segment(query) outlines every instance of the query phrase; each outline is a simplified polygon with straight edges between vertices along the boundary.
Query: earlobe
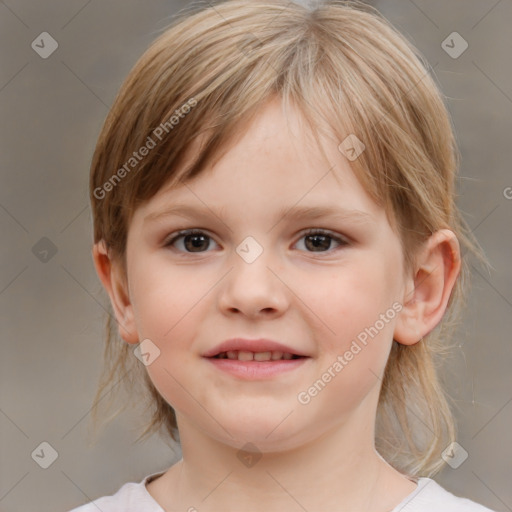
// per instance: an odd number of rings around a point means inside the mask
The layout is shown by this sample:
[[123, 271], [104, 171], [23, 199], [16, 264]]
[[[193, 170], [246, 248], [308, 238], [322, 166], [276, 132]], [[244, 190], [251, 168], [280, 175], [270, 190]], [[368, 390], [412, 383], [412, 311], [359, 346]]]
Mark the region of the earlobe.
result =
[[134, 319], [133, 308], [130, 300], [128, 288], [125, 276], [117, 263], [110, 258], [105, 242], [102, 240], [94, 244], [92, 251], [93, 260], [97, 274], [109, 296], [115, 316], [121, 338], [128, 343], [133, 344], [139, 341]]
[[426, 242], [418, 260], [414, 274], [408, 282], [403, 299], [403, 308], [397, 320], [395, 327], [394, 338], [397, 342], [407, 345], [415, 344], [435, 328], [442, 319], [461, 267], [459, 243], [454, 233], [446, 228], [433, 233]]

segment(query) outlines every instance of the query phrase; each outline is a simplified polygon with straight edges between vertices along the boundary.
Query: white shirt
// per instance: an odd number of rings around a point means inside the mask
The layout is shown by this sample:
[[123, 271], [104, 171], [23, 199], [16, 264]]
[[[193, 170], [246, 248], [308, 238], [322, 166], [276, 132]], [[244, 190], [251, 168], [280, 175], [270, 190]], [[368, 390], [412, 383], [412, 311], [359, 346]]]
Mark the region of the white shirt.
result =
[[[432, 479], [420, 476], [417, 480], [417, 488], [390, 512], [496, 512], [468, 499], [458, 497], [449, 492]], [[149, 493], [146, 488], [146, 484], [164, 473], [163, 472], [148, 475], [140, 483], [125, 483], [113, 496], [105, 496], [74, 509], [68, 512], [165, 512]]]

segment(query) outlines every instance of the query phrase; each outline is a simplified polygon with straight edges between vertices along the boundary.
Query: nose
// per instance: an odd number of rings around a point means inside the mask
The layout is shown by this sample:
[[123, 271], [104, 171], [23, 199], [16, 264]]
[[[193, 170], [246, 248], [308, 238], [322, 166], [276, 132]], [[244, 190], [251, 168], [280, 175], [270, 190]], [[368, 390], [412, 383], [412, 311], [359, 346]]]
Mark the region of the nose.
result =
[[283, 274], [283, 267], [277, 264], [277, 258], [271, 256], [270, 251], [264, 250], [254, 260], [245, 257], [243, 251], [235, 251], [230, 259], [230, 270], [223, 281], [219, 294], [218, 303], [220, 309], [226, 314], [239, 313], [251, 318], [281, 316], [289, 306], [289, 290], [285, 284], [286, 280]]

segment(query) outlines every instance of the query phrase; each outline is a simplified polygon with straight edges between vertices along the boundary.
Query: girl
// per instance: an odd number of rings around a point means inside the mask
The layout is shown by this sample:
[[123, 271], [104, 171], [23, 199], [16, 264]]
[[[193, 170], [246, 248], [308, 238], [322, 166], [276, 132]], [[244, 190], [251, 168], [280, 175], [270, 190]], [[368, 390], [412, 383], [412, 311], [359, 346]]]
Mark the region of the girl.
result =
[[456, 444], [453, 419], [435, 370], [439, 356], [446, 348], [450, 323], [463, 296], [468, 265], [461, 260], [462, 249], [480, 254], [455, 205], [453, 188], [459, 158], [450, 122], [440, 94], [416, 50], [372, 8], [356, 2], [327, 1], [313, 10], [282, 0], [230, 0], [188, 13], [175, 22], [139, 60], [123, 85], [103, 127], [92, 162], [90, 188], [94, 222], [93, 263], [110, 298], [117, 327], [109, 317], [106, 357], [110, 368], [97, 394], [127, 374], [155, 409], [143, 436], [164, 427], [171, 438], [180, 441], [183, 457], [167, 470], [123, 486], [117, 493], [78, 508], [74, 512], [240, 511], [377, 512], [485, 511], [490, 509], [451, 494], [430, 478], [449, 460], [464, 457], [463, 448]]

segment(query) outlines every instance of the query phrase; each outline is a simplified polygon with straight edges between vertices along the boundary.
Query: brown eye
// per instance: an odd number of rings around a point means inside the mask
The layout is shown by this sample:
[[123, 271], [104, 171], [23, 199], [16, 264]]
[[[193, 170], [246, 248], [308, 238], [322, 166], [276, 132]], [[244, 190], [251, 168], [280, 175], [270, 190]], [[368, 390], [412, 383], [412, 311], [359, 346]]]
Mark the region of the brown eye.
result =
[[[213, 239], [203, 231], [195, 229], [181, 230], [164, 243], [164, 247], [175, 247], [180, 253], [200, 253], [207, 252]], [[346, 240], [328, 231], [320, 229], [311, 229], [300, 238], [305, 240], [304, 247], [306, 252], [323, 253], [330, 253], [350, 244]], [[332, 248], [333, 241], [338, 247]], [[176, 242], [180, 242], [179, 246]]]
[[305, 241], [305, 246], [308, 252], [333, 252], [328, 250], [330, 249], [333, 241], [337, 243], [338, 247], [335, 249], [348, 245], [348, 242], [330, 232], [320, 229], [312, 229], [305, 233], [302, 237]]
[[180, 252], [198, 253], [203, 252], [208, 248], [210, 244], [209, 242], [212, 240], [210, 236], [199, 230], [182, 230], [178, 234], [167, 241], [164, 245], [166, 246], [174, 246], [177, 241], [183, 239], [183, 246], [185, 250], [180, 250]]

